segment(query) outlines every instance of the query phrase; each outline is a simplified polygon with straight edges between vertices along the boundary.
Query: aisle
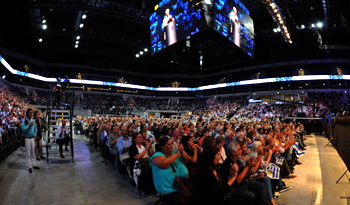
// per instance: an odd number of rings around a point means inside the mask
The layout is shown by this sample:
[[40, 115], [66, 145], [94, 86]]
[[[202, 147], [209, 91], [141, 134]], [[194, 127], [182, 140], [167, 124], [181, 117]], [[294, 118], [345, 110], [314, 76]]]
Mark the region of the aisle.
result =
[[296, 165], [294, 173], [298, 176], [293, 179], [285, 179], [283, 180], [287, 185], [292, 187], [292, 190], [279, 194], [280, 198], [276, 201], [276, 205], [285, 205], [289, 204], [306, 205], [317, 205], [321, 204], [326, 205], [345, 205], [347, 204], [346, 200], [339, 197], [344, 196], [350, 196], [350, 183], [345, 176], [338, 184], [335, 183], [344, 172], [346, 170], [346, 166], [339, 156], [335, 149], [329, 146], [325, 148], [323, 147], [329, 142], [325, 137], [320, 136], [308, 135], [308, 140], [304, 142], [308, 145], [305, 156], [301, 157], [299, 161], [303, 163], [302, 165]]
[[75, 156], [75, 165], [67, 164], [46, 164], [46, 161], [37, 161], [37, 165], [42, 169], [34, 171], [30, 174], [25, 164], [25, 148], [20, 148], [4, 161], [0, 166], [0, 204], [12, 205], [19, 204], [75, 204], [73, 205], [82, 204], [153, 204], [159, 199], [153, 192], [149, 196], [137, 198], [134, 193], [134, 189], [130, 184], [128, 179], [124, 180], [117, 172], [117, 169], [113, 169], [110, 165], [102, 165], [102, 159], [97, 152], [94, 152], [93, 147], [89, 145], [89, 141], [83, 136], [75, 136], [76, 141], [74, 146]]

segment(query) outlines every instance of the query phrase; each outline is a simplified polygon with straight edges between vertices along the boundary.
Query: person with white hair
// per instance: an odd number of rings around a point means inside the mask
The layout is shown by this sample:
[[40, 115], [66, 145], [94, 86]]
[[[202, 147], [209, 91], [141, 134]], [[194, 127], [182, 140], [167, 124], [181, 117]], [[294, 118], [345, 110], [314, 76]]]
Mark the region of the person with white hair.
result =
[[224, 136], [224, 131], [222, 126], [218, 126], [216, 129], [216, 133], [215, 138], [218, 136]]
[[227, 131], [226, 129], [225, 136], [225, 140], [224, 149], [226, 150], [227, 145], [232, 142], [234, 141], [234, 132], [232, 130], [228, 129]]
[[232, 165], [237, 164], [239, 170], [235, 181], [230, 188], [234, 188], [237, 194], [236, 203], [239, 204], [269, 204], [266, 186], [264, 183], [257, 181], [253, 181], [249, 179], [249, 173], [251, 169], [255, 167], [257, 163], [257, 157], [252, 157], [248, 160], [247, 160], [245, 166], [238, 160], [241, 156], [242, 151], [240, 145], [232, 141], [227, 147], [226, 152], [227, 157], [223, 164], [222, 163], [221, 173], [223, 184], [226, 183], [229, 178], [230, 170]]

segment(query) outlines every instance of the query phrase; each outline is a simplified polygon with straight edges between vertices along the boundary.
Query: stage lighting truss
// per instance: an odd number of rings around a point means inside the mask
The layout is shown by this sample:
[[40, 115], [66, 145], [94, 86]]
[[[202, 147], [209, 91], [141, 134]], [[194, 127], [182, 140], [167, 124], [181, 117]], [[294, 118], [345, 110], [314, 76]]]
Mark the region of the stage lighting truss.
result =
[[292, 40], [290, 30], [287, 24], [286, 19], [283, 14], [281, 9], [280, 8], [274, 0], [262, 0], [262, 1], [266, 6], [266, 7], [274, 21], [277, 23], [277, 27], [279, 28], [274, 29], [274, 32], [281, 32], [283, 37], [284, 37], [285, 42], [288, 43], [292, 44]]

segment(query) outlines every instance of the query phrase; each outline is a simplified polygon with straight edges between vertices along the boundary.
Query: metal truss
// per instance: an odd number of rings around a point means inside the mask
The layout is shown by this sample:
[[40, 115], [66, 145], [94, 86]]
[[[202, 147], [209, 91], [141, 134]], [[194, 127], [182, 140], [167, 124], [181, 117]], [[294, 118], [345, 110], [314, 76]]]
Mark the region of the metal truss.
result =
[[135, 36], [117, 34], [114, 32], [99, 30], [97, 32], [91, 33], [88, 32], [84, 33], [78, 32], [80, 33], [73, 32], [53, 31], [34, 31], [33, 33], [37, 36], [43, 36], [47, 35], [52, 36], [71, 36], [75, 38], [77, 36], [81, 36], [81, 38], [93, 39], [98, 40], [112, 42], [120, 44], [134, 47], [139, 48], [144, 48], [148, 46], [140, 43], [136, 43], [139, 42], [135, 39], [140, 39]]
[[86, 0], [79, 3], [75, 0], [56, 0], [50, 3], [41, 3], [33, 4], [29, 7], [33, 10], [38, 9], [61, 9], [77, 11], [86, 11], [92, 13], [103, 15], [107, 15], [114, 18], [119, 18], [145, 26], [149, 26], [149, 14], [145, 11], [139, 8], [135, 8], [135, 6], [117, 3], [117, 1], [90, 0]]

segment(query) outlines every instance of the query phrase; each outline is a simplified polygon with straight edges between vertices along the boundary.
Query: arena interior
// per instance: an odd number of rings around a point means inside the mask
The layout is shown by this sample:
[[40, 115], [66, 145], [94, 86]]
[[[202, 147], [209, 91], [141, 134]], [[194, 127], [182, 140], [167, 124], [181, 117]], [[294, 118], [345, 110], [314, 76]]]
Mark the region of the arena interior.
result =
[[0, 2], [1, 27], [0, 32], [0, 205], [67, 204], [71, 205], [86, 204], [142, 204], [199, 205], [206, 204], [239, 205], [341, 205], [350, 204], [349, 174], [350, 162], [350, 20], [350, 0], [344, 0], [90, 0], [13, 0]]

